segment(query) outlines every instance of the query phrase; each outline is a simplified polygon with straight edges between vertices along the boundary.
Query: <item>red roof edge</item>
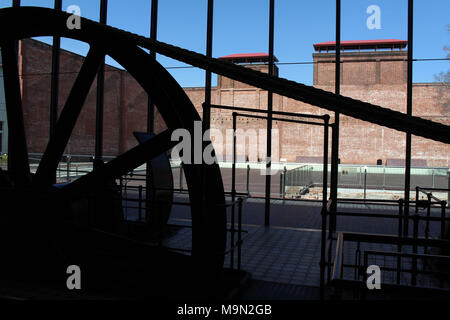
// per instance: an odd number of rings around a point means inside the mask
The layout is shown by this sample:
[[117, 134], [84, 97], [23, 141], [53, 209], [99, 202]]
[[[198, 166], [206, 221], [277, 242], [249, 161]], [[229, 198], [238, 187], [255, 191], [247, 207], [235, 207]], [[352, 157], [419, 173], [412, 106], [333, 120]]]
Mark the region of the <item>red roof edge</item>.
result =
[[[269, 60], [269, 54], [265, 53], [242, 53], [240, 54], [233, 54], [220, 57], [218, 59], [226, 60], [230, 60], [234, 62], [265, 62]], [[278, 60], [274, 55], [274, 61], [278, 63]]]
[[[405, 48], [408, 42], [407, 40], [391, 39], [380, 39], [378, 40], [361, 40], [345, 41], [341, 41], [341, 49], [380, 49], [387, 48], [385, 49], [394, 48]], [[313, 44], [315, 50], [319, 50], [323, 49], [330, 50], [335, 50], [336, 45], [336, 41], [330, 41], [326, 42], [317, 43]]]

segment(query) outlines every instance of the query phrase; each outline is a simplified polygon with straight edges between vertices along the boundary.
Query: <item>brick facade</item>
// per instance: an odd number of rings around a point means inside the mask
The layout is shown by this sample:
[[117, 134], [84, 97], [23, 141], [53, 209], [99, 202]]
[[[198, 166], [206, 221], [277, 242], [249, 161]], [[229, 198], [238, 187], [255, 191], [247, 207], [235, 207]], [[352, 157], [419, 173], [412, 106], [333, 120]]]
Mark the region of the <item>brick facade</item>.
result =
[[[117, 155], [129, 149], [138, 143], [133, 135], [133, 131], [146, 131], [147, 94], [134, 79], [127, 72], [107, 65], [105, 69], [104, 114], [104, 155]], [[42, 153], [48, 143], [50, 104], [51, 65], [51, 47], [44, 43], [33, 40], [21, 41], [19, 53], [19, 61], [21, 68], [22, 99], [23, 103], [25, 125], [29, 152]], [[95, 123], [97, 82], [95, 78], [66, 150], [67, 153], [85, 155], [93, 155], [95, 150]], [[61, 54], [59, 92], [59, 112], [61, 111], [71, 89], [83, 61], [80, 56], [63, 50]], [[156, 132], [162, 130], [165, 125], [157, 116]]]
[[[406, 111], [406, 51], [381, 51], [377, 52], [342, 52], [341, 94], [402, 112]], [[106, 65], [105, 83], [104, 153], [109, 156], [121, 153], [136, 144], [132, 131], [145, 131], [147, 108], [147, 95], [131, 76], [122, 70]], [[24, 40], [20, 46], [20, 61], [23, 102], [29, 152], [43, 152], [48, 139], [49, 125], [51, 47], [35, 40]], [[376, 164], [377, 160], [405, 159], [405, 134], [365, 122], [342, 116], [341, 121], [340, 150], [341, 163], [353, 163]], [[297, 157], [318, 157], [322, 156], [323, 128], [274, 121], [273, 128], [278, 130], [280, 143], [277, 150], [280, 157], [294, 162]], [[413, 85], [413, 114], [450, 125], [450, 108], [448, 104], [450, 93], [446, 85], [435, 83]], [[218, 75], [218, 86], [212, 89], [212, 103], [263, 109], [267, 109], [267, 92]], [[94, 154], [96, 84], [95, 80], [70, 142], [67, 152], [74, 154]], [[450, 166], [450, 146], [413, 136], [412, 159], [425, 160], [428, 166]], [[62, 50], [61, 63], [59, 110], [61, 110], [82, 62], [81, 56]], [[334, 53], [314, 53], [314, 86], [334, 92]], [[325, 114], [325, 110], [274, 94], [273, 110], [318, 114]], [[212, 110], [211, 127], [220, 130], [225, 137], [226, 129], [232, 129], [232, 113], [224, 110]], [[204, 88], [184, 88], [201, 116], [204, 97]], [[266, 120], [238, 118], [238, 128], [258, 130], [265, 128]], [[253, 155], [255, 147], [259, 149], [259, 155], [263, 157], [265, 153], [265, 136], [257, 146], [247, 146], [245, 150], [238, 147], [238, 154]], [[231, 140], [223, 142], [223, 147], [216, 145], [219, 154], [231, 154]], [[266, 64], [250, 64], [246, 66], [265, 72], [269, 69]], [[159, 132], [165, 125], [157, 115], [156, 127]]]

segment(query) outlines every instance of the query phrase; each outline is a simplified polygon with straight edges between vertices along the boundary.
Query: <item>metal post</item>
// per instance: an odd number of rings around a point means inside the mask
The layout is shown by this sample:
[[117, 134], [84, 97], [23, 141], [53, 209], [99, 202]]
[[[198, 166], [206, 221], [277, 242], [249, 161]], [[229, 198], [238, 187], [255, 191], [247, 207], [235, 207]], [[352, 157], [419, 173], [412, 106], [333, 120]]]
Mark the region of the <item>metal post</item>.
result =
[[[146, 220], [149, 219], [151, 213], [149, 204], [151, 200], [155, 198], [152, 193], [154, 191], [152, 187], [152, 180], [153, 182], [152, 172], [151, 161], [146, 161], [146, 172], [145, 191], [146, 189], [145, 197], [146, 207], [145, 205]], [[157, 40], [157, 28], [158, 6], [158, 0], [152, 0], [151, 7], [150, 35], [150, 39]], [[153, 102], [150, 96], [148, 96], [147, 117], [147, 133], [154, 133], [154, 116], [155, 110]], [[156, 59], [156, 52], [150, 50], [151, 59]]]
[[284, 174], [283, 171], [280, 175], [279, 184], [279, 188], [280, 198], [283, 198], [283, 178]]
[[179, 180], [180, 187], [180, 191], [183, 191], [183, 167], [181, 163], [180, 164]]
[[[236, 181], [236, 129], [237, 123], [236, 125], [237, 115], [234, 111], [232, 115], [233, 119], [233, 145], [232, 168], [232, 183], [231, 194], [232, 198], [231, 215], [231, 236], [230, 234], [231, 242], [231, 247], [234, 248], [234, 241], [235, 219], [235, 202], [234, 204], [236, 191], [235, 185]], [[234, 267], [234, 249], [232, 249], [230, 253], [230, 266], [232, 270]]]
[[360, 249], [361, 245], [360, 247], [361, 242], [359, 240], [357, 243], [357, 247], [355, 253], [355, 266], [357, 266], [357, 268], [355, 268], [354, 275], [354, 280], [358, 280], [359, 278], [359, 272], [358, 272], [360, 268], [361, 248]]
[[419, 190], [419, 186], [416, 186], [416, 198], [415, 209], [415, 213], [418, 214], [419, 206], [419, 196], [420, 198]]
[[124, 187], [125, 201], [125, 216], [127, 219], [128, 215], [128, 200], [127, 183], [128, 183], [127, 179], [126, 179]]
[[[427, 212], [426, 219], [425, 224], [426, 222], [425, 231], [425, 238], [428, 239], [429, 235], [429, 229], [430, 221], [429, 219], [431, 215], [432, 196], [431, 192], [429, 193], [427, 193]], [[424, 253], [427, 254], [428, 250], [428, 248], [425, 244], [424, 249]], [[416, 204], [416, 215], [418, 215], [417, 202]], [[424, 262], [426, 262], [425, 260]]]
[[230, 268], [233, 269], [234, 269], [234, 243], [235, 223], [235, 204], [233, 203], [231, 207], [232, 209], [230, 227], [230, 249], [231, 247], [230, 254]]
[[442, 201], [441, 204], [441, 239], [445, 239], [445, 234], [446, 216], [446, 209], [447, 203], [446, 201]]
[[[323, 301], [325, 294], [325, 273], [326, 261], [325, 259], [326, 255], [326, 233], [327, 205], [327, 189], [328, 181], [327, 183], [328, 175], [328, 151], [329, 129], [329, 118], [325, 118], [324, 135], [324, 139], [323, 162], [323, 174], [322, 209], [322, 223], [321, 246], [320, 274], [320, 296]], [[331, 240], [332, 234], [331, 229], [329, 226], [329, 237]]]
[[448, 180], [448, 190], [447, 199], [447, 203], [450, 204], [450, 168], [447, 172]]
[[66, 155], [66, 168], [67, 178], [67, 182], [70, 182], [70, 158], [71, 158], [69, 154], [67, 157]]
[[[202, 135], [205, 139], [202, 139], [202, 153], [208, 145], [213, 143], [210, 140], [210, 135], [209, 131], [210, 127], [210, 121], [211, 89], [211, 71], [206, 69], [205, 74], [205, 101], [203, 109], [202, 130]], [[207, 13], [206, 57], [212, 58], [213, 25], [213, 8], [214, 0], [208, 0]], [[202, 186], [206, 186], [208, 180], [207, 171], [203, 169], [203, 165], [200, 176], [200, 181]], [[207, 192], [202, 192], [202, 203], [204, 204], [208, 203], [206, 202]], [[207, 208], [204, 206], [202, 206], [202, 211], [206, 214]], [[232, 258], [234, 255], [234, 249], [231, 253]], [[234, 214], [234, 204], [233, 206], [233, 216]], [[204, 163], [203, 156], [202, 158], [202, 163]], [[234, 224], [233, 227], [234, 230]]]
[[[95, 147], [95, 154], [94, 169], [98, 167], [103, 164], [103, 124], [104, 102], [104, 77], [105, 65], [104, 58], [100, 64], [98, 73], [97, 78], [97, 90], [96, 113], [96, 124]], [[100, 24], [107, 24], [107, 8], [108, 0], [100, 0]]]
[[247, 194], [250, 195], [249, 185], [250, 175], [250, 166], [248, 163], [247, 168], [246, 186]]
[[[337, 112], [335, 112], [335, 116], [334, 123], [332, 130], [332, 136], [331, 175], [330, 196], [333, 201], [331, 211], [332, 217], [330, 217], [332, 222], [330, 228], [334, 229], [334, 225], [336, 224], [336, 219], [335, 214], [337, 207], [338, 181], [338, 173], [339, 151], [339, 138], [340, 118], [340, 114]], [[336, 0], [336, 24], [335, 59], [335, 93], [340, 95], [340, 70], [341, 32], [341, 0]]]
[[[150, 33], [150, 39], [155, 40], [157, 39], [157, 28], [158, 6], [158, 0], [152, 0], [151, 6], [151, 10]], [[154, 131], [154, 105], [150, 96], [148, 98], [147, 127], [147, 132], [149, 133], [153, 133]], [[156, 52], [150, 50], [149, 54], [154, 60], [156, 57]]]
[[[203, 106], [203, 132], [206, 132], [210, 127], [210, 116], [211, 92], [211, 88], [212, 76], [211, 71], [207, 70], [205, 72], [205, 102]], [[212, 56], [213, 29], [213, 12], [214, 0], [208, 0], [207, 13], [207, 35], [206, 52], [206, 56], [211, 58]]]
[[[367, 270], [368, 266], [368, 255], [366, 251], [364, 254], [364, 261], [363, 270]], [[362, 290], [361, 296], [361, 300], [365, 301], [367, 296], [367, 290]], [[366, 282], [367, 280], [367, 273], [365, 272], [363, 272], [363, 281]]]
[[[419, 219], [419, 215], [414, 214], [413, 219], [413, 237], [414, 241], [413, 246], [413, 253], [416, 254], [418, 253], [418, 249], [417, 242], [418, 237]], [[412, 266], [413, 270], [412, 274], [411, 283], [414, 287], [416, 285], [417, 269], [417, 258], [413, 256], [413, 261]]]
[[139, 185], [138, 188], [138, 221], [141, 222], [142, 220], [142, 185]]
[[286, 166], [284, 166], [283, 175], [283, 193], [282, 198], [285, 199], [286, 189], [286, 179], [287, 171]]
[[[53, 135], [56, 124], [58, 113], [59, 74], [60, 62], [60, 36], [53, 36], [52, 53], [52, 62], [51, 85], [51, 90], [50, 113], [50, 136]], [[54, 10], [62, 10], [62, 0], [54, 0]]]
[[364, 201], [366, 200], [366, 196], [367, 182], [367, 166], [365, 166], [364, 169]]
[[233, 146], [232, 165], [232, 186], [231, 190], [232, 196], [232, 201], [234, 201], [234, 199], [236, 191], [235, 185], [236, 181], [236, 139], [237, 139], [236, 135], [236, 131], [237, 123], [236, 125], [237, 120], [237, 116], [236, 112], [232, 112], [233, 121]]
[[[407, 115], [412, 116], [412, 81], [413, 67], [412, 63], [413, 55], [413, 0], [408, 0], [408, 37], [407, 78]], [[409, 213], [410, 188], [411, 160], [411, 134], [407, 132], [406, 137], [406, 144], [405, 167], [405, 192], [404, 196], [405, 200], [405, 214]]]
[[[398, 253], [400, 254], [402, 251], [402, 247], [401, 240], [403, 236], [403, 220], [402, 222], [403, 216], [403, 208], [404, 204], [403, 203], [403, 199], [399, 199], [399, 212], [398, 231], [399, 243], [397, 247]], [[397, 257], [397, 284], [400, 285], [401, 279], [401, 256], [399, 255]]]
[[328, 117], [326, 118], [325, 119], [324, 132], [324, 136], [323, 163], [323, 177], [322, 204], [323, 208], [326, 210], [328, 199], [327, 200], [328, 188], [328, 151], [329, 129], [329, 117]]
[[[8, 131], [8, 148], [7, 153], [8, 151], [7, 166], [8, 170], [12, 170], [10, 169], [14, 166], [12, 163], [11, 156], [10, 158], [12, 148], [11, 143], [13, 142], [11, 138], [10, 139], [10, 134]], [[16, 63], [17, 65], [18, 57], [18, 41], [16, 41], [14, 42], [14, 46], [16, 57]], [[12, 6], [15, 7], [20, 7], [21, 5], [21, 1], [19, 0], [13, 0], [12, 2]]]
[[407, 207], [406, 203], [405, 205], [405, 209], [403, 215], [404, 213], [404, 227], [403, 232], [405, 236], [408, 236], [409, 234], [409, 206]]
[[238, 205], [238, 255], [237, 260], [238, 258], [237, 265], [237, 269], [240, 270], [241, 268], [241, 256], [242, 236], [241, 237], [242, 230], [242, 205], [243, 199], [241, 198], [239, 198]]
[[404, 202], [403, 199], [400, 199], [398, 200], [399, 204], [399, 213], [398, 230], [398, 234], [399, 238], [402, 238], [403, 236], [403, 202]]
[[[54, 132], [58, 116], [59, 85], [60, 56], [60, 47], [61, 39], [58, 35], [53, 37], [52, 52], [51, 91], [50, 112], [50, 133], [49, 131], [50, 138], [54, 133]], [[54, 0], [54, 10], [62, 10], [62, 0]], [[54, 184], [56, 181], [56, 171], [51, 179]]]
[[[270, 206], [271, 184], [271, 155], [272, 151], [271, 147], [272, 141], [272, 129], [273, 93], [270, 91], [268, 91], [268, 103], [267, 126], [267, 132], [266, 165], [265, 198], [265, 225], [267, 228], [270, 224]], [[274, 0], [270, 0], [269, 19], [269, 76], [273, 76], [274, 60]]]
[[[432, 195], [433, 194], [429, 193], [427, 195], [428, 204], [427, 202], [427, 217], [425, 232], [425, 238], [428, 239], [429, 235], [430, 224], [430, 220], [428, 218], [430, 218], [431, 214], [431, 209]], [[416, 206], [417, 208], [417, 205]]]
[[335, 219], [335, 214], [337, 210], [338, 186], [338, 160], [336, 156], [335, 158], [335, 153], [337, 153], [339, 149], [336, 149], [336, 135], [338, 135], [336, 123], [331, 126], [332, 132], [331, 153], [330, 188], [330, 198], [332, 199], [332, 203], [330, 209], [330, 228], [334, 229]]

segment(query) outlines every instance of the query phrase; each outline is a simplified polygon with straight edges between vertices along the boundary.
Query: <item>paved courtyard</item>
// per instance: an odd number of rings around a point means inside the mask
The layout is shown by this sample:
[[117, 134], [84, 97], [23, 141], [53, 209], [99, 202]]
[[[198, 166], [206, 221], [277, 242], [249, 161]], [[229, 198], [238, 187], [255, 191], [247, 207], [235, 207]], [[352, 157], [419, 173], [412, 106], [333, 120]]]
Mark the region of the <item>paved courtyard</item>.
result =
[[[264, 199], [246, 199], [243, 208], [243, 238], [241, 268], [250, 273], [253, 279], [271, 282], [312, 287], [318, 287], [320, 283], [320, 269], [319, 265], [321, 244], [321, 202], [273, 200], [271, 204], [271, 227], [264, 227]], [[338, 217], [337, 225], [338, 231], [387, 234], [397, 235], [397, 219], [361, 217]], [[190, 249], [192, 233], [192, 229], [183, 227], [191, 224], [189, 209], [185, 206], [174, 206], [170, 221], [172, 233], [164, 244], [168, 247], [182, 249]], [[397, 206], [384, 205], [344, 203], [339, 205], [338, 211], [354, 212], [398, 214]], [[355, 263], [356, 243], [348, 243], [344, 252], [344, 262], [350, 264]], [[396, 246], [377, 244], [361, 244], [360, 251], [372, 250], [397, 251]], [[396, 260], [392, 258], [381, 257], [370, 261], [388, 267], [395, 267]], [[386, 272], [383, 276], [384, 281], [394, 283], [395, 279], [395, 272]], [[349, 279], [354, 279], [355, 271], [351, 268], [344, 268], [344, 276]], [[440, 228], [436, 222], [430, 226], [432, 236], [438, 236]], [[186, 194], [180, 194], [176, 196], [176, 201], [187, 202], [188, 198]], [[402, 277], [402, 284], [410, 284], [410, 276], [405, 273]], [[226, 254], [225, 267], [230, 267], [230, 254]], [[234, 254], [234, 266], [237, 267], [237, 249]], [[430, 280], [424, 278], [423, 285], [430, 286]], [[432, 210], [433, 215], [439, 216], [440, 210]], [[230, 249], [230, 233], [228, 233], [227, 245]], [[411, 252], [412, 248], [403, 248], [407, 252]], [[423, 234], [424, 225], [420, 229]], [[230, 221], [230, 211], [227, 219]]]

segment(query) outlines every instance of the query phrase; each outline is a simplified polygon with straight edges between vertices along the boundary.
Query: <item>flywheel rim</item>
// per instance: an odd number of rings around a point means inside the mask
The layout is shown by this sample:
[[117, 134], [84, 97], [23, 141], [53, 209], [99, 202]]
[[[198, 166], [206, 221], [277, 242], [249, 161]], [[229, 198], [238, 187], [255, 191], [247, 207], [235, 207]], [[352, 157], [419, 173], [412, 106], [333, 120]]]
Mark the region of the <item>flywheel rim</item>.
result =
[[[182, 127], [193, 133], [194, 121], [201, 121], [200, 117], [192, 103], [182, 89], [175, 80], [158, 62], [128, 39], [111, 33], [100, 24], [81, 18], [81, 29], [69, 30], [66, 25], [69, 14], [51, 9], [32, 7], [0, 9], [0, 44], [38, 36], [58, 36], [78, 40], [89, 44], [91, 48], [100, 48], [104, 50], [104, 54], [110, 56], [123, 66], [152, 98], [167, 126], [171, 131]], [[190, 199], [193, 204], [191, 211], [193, 228], [192, 255], [214, 269], [223, 267], [226, 236], [226, 214], [224, 190], [219, 168], [217, 164], [207, 165], [184, 164]], [[198, 177], [204, 173], [208, 178], [203, 189], [199, 190]], [[203, 203], [202, 199], [208, 199], [208, 204]]]

